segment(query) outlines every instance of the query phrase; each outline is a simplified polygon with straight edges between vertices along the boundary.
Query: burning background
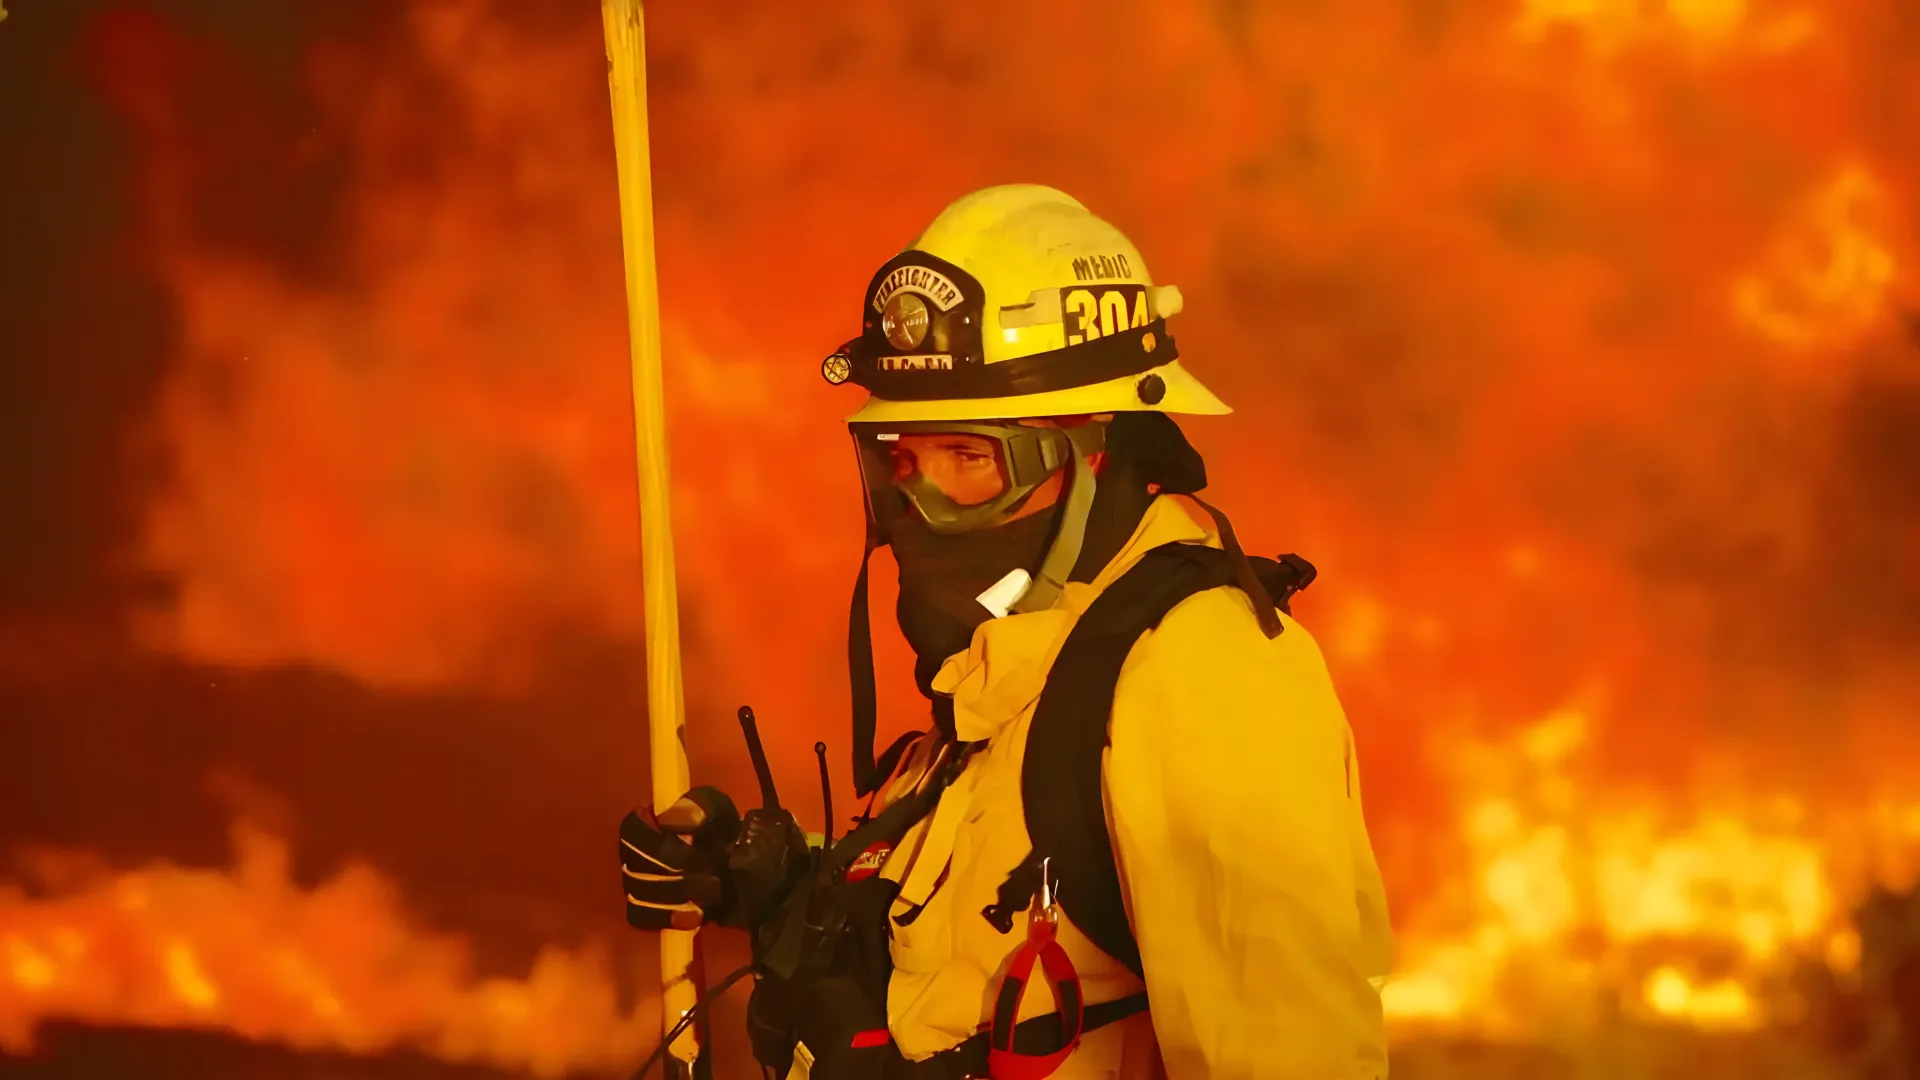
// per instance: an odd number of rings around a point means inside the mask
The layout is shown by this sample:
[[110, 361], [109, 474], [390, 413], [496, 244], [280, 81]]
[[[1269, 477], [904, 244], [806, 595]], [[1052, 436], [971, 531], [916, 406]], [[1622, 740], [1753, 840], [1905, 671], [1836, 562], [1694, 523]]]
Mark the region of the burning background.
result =
[[[1852, 913], [1874, 885], [1910, 885], [1920, 833], [1920, 333], [1911, 270], [1920, 254], [1920, 11], [1904, 0], [1064, 0], [926, 5], [665, 0], [649, 10], [659, 256], [695, 776], [752, 792], [731, 709], [754, 703], [795, 803], [822, 737], [845, 784], [843, 609], [859, 546], [858, 488], [836, 422], [855, 402], [820, 381], [817, 358], [851, 333], [866, 276], [955, 194], [1026, 179], [1065, 187], [1135, 236], [1159, 280], [1183, 286], [1182, 353], [1239, 413], [1188, 424], [1243, 535], [1263, 551], [1299, 550], [1324, 571], [1298, 610], [1328, 651], [1363, 748], [1373, 829], [1402, 934], [1402, 971], [1386, 990], [1404, 1076], [1854, 1076], [1885, 1049], [1882, 924]], [[0, 27], [0, 432], [1, 845], [15, 854], [0, 888], [0, 1062], [39, 1075], [611, 1075], [634, 1063], [659, 1031], [649, 955], [619, 922], [611, 830], [646, 790], [638, 552], [618, 224], [596, 4], [20, 0]], [[897, 728], [920, 718], [904, 676], [888, 689]], [[745, 1047], [721, 1044], [722, 1071], [744, 1070]]]

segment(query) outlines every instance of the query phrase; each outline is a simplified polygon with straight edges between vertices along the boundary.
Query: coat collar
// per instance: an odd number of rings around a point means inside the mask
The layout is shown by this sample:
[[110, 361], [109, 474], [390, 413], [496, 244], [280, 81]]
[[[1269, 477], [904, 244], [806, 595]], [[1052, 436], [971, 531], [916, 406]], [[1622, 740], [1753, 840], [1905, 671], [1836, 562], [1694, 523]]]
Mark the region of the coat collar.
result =
[[1106, 588], [1133, 567], [1148, 551], [1168, 543], [1181, 542], [1220, 547], [1219, 535], [1209, 516], [1187, 497], [1163, 495], [1151, 502], [1138, 527], [1123, 548], [1090, 583], [1069, 582], [1055, 604], [1048, 609], [991, 619], [977, 627], [967, 651], [950, 656], [932, 682], [933, 690], [953, 696], [956, 736], [965, 743], [995, 737], [1037, 701], [1057, 652], [1079, 618]]

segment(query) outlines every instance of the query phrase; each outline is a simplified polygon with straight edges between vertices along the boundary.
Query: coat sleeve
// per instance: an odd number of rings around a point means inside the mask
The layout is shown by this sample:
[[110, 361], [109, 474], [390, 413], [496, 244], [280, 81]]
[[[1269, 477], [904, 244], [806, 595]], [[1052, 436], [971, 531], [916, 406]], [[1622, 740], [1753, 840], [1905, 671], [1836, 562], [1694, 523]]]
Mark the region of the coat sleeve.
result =
[[1144, 968], [1152, 1019], [1169, 1080], [1373, 1080], [1387, 1075], [1381, 1005], [1375, 981], [1390, 964], [1391, 943], [1381, 882], [1363, 822], [1350, 731], [1315, 641], [1291, 618], [1277, 640], [1261, 634], [1242, 595], [1216, 589], [1187, 600], [1135, 646], [1116, 690], [1107, 773], [1110, 824]]

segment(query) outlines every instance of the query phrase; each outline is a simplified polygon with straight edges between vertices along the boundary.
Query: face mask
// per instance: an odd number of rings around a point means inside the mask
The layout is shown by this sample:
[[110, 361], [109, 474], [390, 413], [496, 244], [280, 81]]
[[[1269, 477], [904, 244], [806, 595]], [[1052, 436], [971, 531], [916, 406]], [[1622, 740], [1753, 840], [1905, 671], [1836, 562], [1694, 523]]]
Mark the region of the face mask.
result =
[[975, 598], [1016, 569], [1035, 572], [1046, 553], [1061, 511], [1059, 505], [993, 528], [948, 535], [932, 531], [917, 515], [905, 514], [895, 519], [889, 540], [900, 570], [900, 589], [896, 612], [901, 630], [917, 656], [915, 678], [923, 694], [935, 699], [930, 682], [947, 659], [969, 647], [974, 629], [992, 616]]
[[861, 442], [863, 466], [867, 469], [868, 536], [849, 611], [848, 651], [856, 792], [865, 797], [888, 775], [912, 736], [904, 734], [876, 759], [874, 745], [878, 709], [867, 602], [869, 563], [874, 549], [892, 544], [900, 570], [899, 625], [917, 655], [916, 681], [931, 700], [935, 720], [952, 733], [952, 699], [931, 693], [931, 682], [945, 660], [969, 647], [974, 630], [991, 615], [975, 598], [1015, 568], [1035, 573], [1056, 543], [1056, 532], [1072, 542], [1075, 563], [1059, 570], [1063, 580], [1090, 581], [1129, 539], [1155, 493], [1190, 493], [1206, 487], [1204, 464], [1171, 419], [1159, 413], [1122, 413], [1108, 427], [1106, 470], [1113, 479], [1093, 486], [1092, 502], [1079, 508], [1081, 535], [1065, 536], [1076, 523], [1067, 507], [1087, 489], [1069, 485], [1068, 502], [998, 527], [955, 534], [937, 534], [918, 518], [892, 480], [891, 464], [877, 441], [871, 449]]

